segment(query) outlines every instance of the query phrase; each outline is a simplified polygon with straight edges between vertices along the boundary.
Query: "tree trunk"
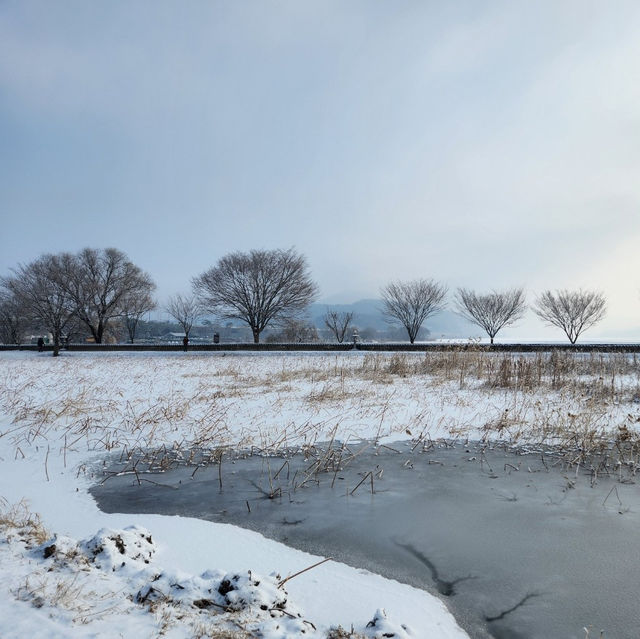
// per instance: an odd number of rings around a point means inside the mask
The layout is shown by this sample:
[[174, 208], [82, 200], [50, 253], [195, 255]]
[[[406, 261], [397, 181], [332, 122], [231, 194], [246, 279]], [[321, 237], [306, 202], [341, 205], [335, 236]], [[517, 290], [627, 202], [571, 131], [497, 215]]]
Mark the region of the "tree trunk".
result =
[[101, 343], [100, 341], [100, 337], [95, 327], [91, 324], [87, 324], [91, 332], [92, 337], [94, 338], [94, 342], [97, 344]]
[[102, 322], [101, 320], [98, 325], [97, 330], [95, 336], [95, 341], [97, 344], [101, 344], [103, 339], [103, 335], [105, 327]]
[[252, 329], [254, 344], [258, 344], [259, 343], [260, 331], [257, 329]]
[[493, 345], [494, 343], [494, 336], [490, 336], [490, 344]]
[[53, 351], [52, 356], [55, 357], [59, 356], [60, 344], [60, 335], [56, 334], [53, 339]]
[[134, 320], [130, 319], [127, 322], [127, 328], [129, 335], [131, 345], [132, 344], [134, 344], [135, 336], [137, 329], [138, 320]]

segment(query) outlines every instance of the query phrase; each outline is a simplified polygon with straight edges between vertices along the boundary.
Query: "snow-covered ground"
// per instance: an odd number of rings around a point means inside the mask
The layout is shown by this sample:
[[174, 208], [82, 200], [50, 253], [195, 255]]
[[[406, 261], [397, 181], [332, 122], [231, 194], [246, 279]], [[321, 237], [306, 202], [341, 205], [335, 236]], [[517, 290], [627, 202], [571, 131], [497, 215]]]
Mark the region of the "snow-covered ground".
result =
[[423, 591], [331, 561], [295, 575], [325, 558], [307, 555], [244, 529], [192, 519], [154, 515], [109, 515], [99, 511], [87, 491], [94, 478], [95, 466], [107, 452], [124, 454], [149, 449], [187, 455], [191, 447], [256, 447], [263, 450], [309, 445], [332, 438], [344, 440], [375, 438], [382, 442], [402, 439], [509, 437], [532, 441], [562, 439], [568, 430], [584, 438], [633, 431], [639, 418], [633, 389], [638, 387], [637, 375], [617, 376], [608, 397], [607, 380], [584, 380], [583, 386], [597, 388], [599, 393], [493, 390], [463, 371], [445, 376], [421, 370], [421, 354], [244, 354], [64, 353], [59, 359], [38, 353], [0, 352], [0, 541], [0, 637], [135, 636], [389, 637], [454, 638], [466, 636], [440, 600]]

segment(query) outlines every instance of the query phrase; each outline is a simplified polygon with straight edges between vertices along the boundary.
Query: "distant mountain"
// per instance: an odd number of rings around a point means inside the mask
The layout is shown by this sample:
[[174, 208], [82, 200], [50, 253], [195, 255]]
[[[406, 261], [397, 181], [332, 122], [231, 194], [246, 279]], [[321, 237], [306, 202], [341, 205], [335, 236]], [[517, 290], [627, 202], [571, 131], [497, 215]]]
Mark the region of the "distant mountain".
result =
[[[340, 312], [354, 312], [354, 317], [353, 323], [361, 332], [366, 329], [373, 329], [382, 333], [388, 333], [391, 327], [385, 320], [382, 311], [382, 301], [374, 299], [363, 299], [350, 304], [336, 304], [314, 303], [309, 310], [309, 314], [314, 325], [321, 329], [325, 328], [324, 317], [327, 307]], [[427, 319], [423, 327], [428, 330], [428, 336], [419, 336], [423, 339], [454, 338], [466, 338], [482, 336], [482, 330], [452, 311], [446, 310]], [[391, 331], [401, 339], [402, 332]]]

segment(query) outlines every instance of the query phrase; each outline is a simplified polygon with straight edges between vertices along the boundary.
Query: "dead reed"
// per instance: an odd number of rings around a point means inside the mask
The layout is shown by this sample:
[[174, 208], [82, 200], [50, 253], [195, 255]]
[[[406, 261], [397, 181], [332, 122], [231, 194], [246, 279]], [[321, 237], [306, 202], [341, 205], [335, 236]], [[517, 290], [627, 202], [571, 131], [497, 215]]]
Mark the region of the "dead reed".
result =
[[[48, 361], [10, 360], [0, 363], [0, 412], [10, 418], [0, 435], [11, 439], [18, 458], [31, 446], [50, 446], [49, 463], [57, 452], [64, 458], [77, 451], [118, 451], [133, 460], [145, 459], [149, 466], [161, 471], [176, 463], [208, 463], [205, 451], [251, 449], [269, 454], [340, 437], [345, 442], [362, 438], [379, 441], [386, 437], [501, 439], [531, 445], [543, 442], [590, 451], [606, 445], [618, 447], [626, 459], [635, 454], [631, 446], [640, 418], [640, 362], [636, 355], [562, 352], [519, 354], [453, 349], [447, 352], [338, 354], [314, 356], [211, 358], [99, 358], [86, 367], [86, 359], [61, 359], [55, 369]], [[331, 471], [339, 456], [337, 451], [322, 463]], [[629, 439], [624, 443], [616, 440], [619, 429], [625, 429]]]

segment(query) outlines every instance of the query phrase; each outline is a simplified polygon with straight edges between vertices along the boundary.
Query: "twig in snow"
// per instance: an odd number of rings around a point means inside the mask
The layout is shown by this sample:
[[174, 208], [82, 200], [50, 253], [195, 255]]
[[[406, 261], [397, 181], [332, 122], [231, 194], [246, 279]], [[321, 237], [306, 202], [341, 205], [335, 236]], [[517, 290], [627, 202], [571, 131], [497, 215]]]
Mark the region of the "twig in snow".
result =
[[332, 560], [332, 558], [328, 557], [312, 565], [307, 567], [302, 570], [295, 573], [287, 577], [279, 582], [277, 587], [282, 588], [286, 582], [320, 565]]

